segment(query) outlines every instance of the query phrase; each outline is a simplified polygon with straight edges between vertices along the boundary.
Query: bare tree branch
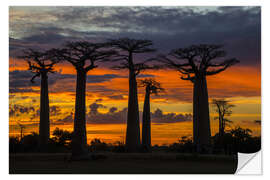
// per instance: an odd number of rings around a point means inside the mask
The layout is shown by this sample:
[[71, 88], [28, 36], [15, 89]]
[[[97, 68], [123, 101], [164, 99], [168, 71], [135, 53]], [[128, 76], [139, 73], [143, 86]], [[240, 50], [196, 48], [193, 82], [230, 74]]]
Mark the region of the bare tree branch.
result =
[[108, 44], [112, 47], [134, 53], [139, 53], [154, 52], [155, 50], [154, 48], [150, 48], [148, 47], [153, 45], [152, 41], [148, 40], [141, 40], [126, 38], [119, 38], [121, 39], [113, 40], [109, 40]]
[[232, 59], [226, 60], [221, 63], [220, 62], [220, 66], [224, 66], [221, 68], [210, 71], [206, 71], [206, 75], [214, 75], [219, 73], [225, 70], [229, 67], [236, 64], [237, 63], [241, 62], [240, 61], [234, 58]]
[[[63, 49], [55, 49], [55, 53], [54, 54], [57, 59], [61, 60], [65, 60], [71, 63], [74, 67], [82, 69], [87, 72], [92, 69], [96, 68], [97, 66], [96, 62], [103, 61], [108, 61], [112, 56], [116, 54], [116, 51], [105, 49], [108, 45], [104, 43], [93, 43], [86, 41], [77, 41], [75, 42], [66, 42]], [[90, 65], [86, 65], [87, 62], [90, 62]]]
[[40, 76], [40, 73], [36, 73], [31, 79], [31, 81], [30, 79], [31, 83], [34, 83], [34, 80], [35, 78]]
[[54, 72], [53, 67], [55, 64], [59, 62], [60, 61], [56, 59], [51, 56], [53, 52], [52, 50], [47, 51], [43, 52], [36, 50], [33, 49], [23, 50], [24, 55], [22, 56], [17, 57], [23, 59], [28, 63], [29, 70], [33, 73], [36, 74], [31, 78], [31, 82], [34, 83], [34, 79], [39, 76], [40, 76], [41, 73], [45, 73], [49, 72], [53, 73]]

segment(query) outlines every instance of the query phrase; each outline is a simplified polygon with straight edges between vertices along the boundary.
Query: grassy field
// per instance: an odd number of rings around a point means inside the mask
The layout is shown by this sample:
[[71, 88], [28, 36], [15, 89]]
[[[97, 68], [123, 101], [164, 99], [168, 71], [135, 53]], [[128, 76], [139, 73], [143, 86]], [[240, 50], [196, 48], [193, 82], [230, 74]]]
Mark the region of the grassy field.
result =
[[230, 174], [234, 173], [237, 167], [237, 160], [235, 156], [209, 155], [200, 155], [168, 153], [101, 153], [94, 154], [95, 160], [70, 161], [70, 154], [40, 154], [26, 153], [24, 154], [10, 154], [9, 159], [9, 173], [12, 174], [124, 174], [143, 174], [147, 173], [152, 174], [171, 174], [169, 173], [178, 174], [215, 174], [219, 173], [224, 174]]

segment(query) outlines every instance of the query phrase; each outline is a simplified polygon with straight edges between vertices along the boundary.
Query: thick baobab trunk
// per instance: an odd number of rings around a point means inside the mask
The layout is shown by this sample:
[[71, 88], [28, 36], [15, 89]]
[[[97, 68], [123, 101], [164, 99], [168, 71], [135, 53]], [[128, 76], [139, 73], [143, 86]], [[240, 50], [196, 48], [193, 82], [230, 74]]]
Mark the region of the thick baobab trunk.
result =
[[127, 122], [126, 139], [126, 143], [127, 151], [130, 152], [135, 152], [139, 150], [140, 146], [140, 136], [139, 117], [138, 103], [137, 90], [137, 85], [135, 72], [131, 69], [129, 72], [129, 90], [128, 109]]
[[148, 87], [146, 87], [146, 91], [144, 103], [143, 115], [142, 130], [142, 146], [144, 150], [148, 152], [151, 151], [151, 128], [150, 105], [150, 91]]
[[72, 140], [72, 156], [82, 156], [86, 154], [87, 153], [86, 144], [87, 146], [86, 129], [86, 125], [85, 112], [86, 114], [85, 105], [85, 99], [86, 79], [86, 72], [82, 69], [77, 69], [77, 73], [76, 92], [75, 113], [74, 124], [74, 130]]
[[197, 115], [197, 143], [198, 147], [197, 149], [199, 152], [203, 150], [209, 151], [210, 143], [210, 136], [211, 138], [210, 126], [209, 109], [208, 94], [206, 78], [203, 74], [196, 79], [197, 87], [197, 98], [198, 102], [197, 107], [198, 108]]
[[50, 131], [49, 112], [49, 105], [48, 86], [48, 79], [47, 74], [46, 72], [42, 72], [41, 75], [41, 85], [40, 104], [40, 115], [39, 134], [39, 148], [41, 151], [45, 151], [47, 150], [47, 146], [50, 135]]
[[198, 97], [198, 83], [195, 78], [195, 80], [193, 82], [193, 142], [196, 147], [196, 149], [199, 148], [198, 145], [198, 109], [199, 111], [198, 102], [199, 102]]
[[220, 110], [218, 110], [219, 112], [219, 136], [221, 136], [222, 132], [222, 120], [220, 116], [221, 116], [221, 114]]

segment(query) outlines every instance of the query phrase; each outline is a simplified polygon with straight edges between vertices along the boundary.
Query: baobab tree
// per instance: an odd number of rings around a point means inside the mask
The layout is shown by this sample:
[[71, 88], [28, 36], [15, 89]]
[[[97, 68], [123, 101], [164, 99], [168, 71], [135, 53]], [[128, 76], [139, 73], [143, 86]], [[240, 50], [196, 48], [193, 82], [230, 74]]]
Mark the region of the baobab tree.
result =
[[215, 111], [219, 114], [217, 115], [219, 116], [214, 118], [219, 120], [219, 136], [222, 137], [224, 136], [226, 125], [227, 127], [232, 121], [226, 118], [232, 114], [232, 110], [231, 109], [236, 106], [230, 103], [228, 100], [224, 99], [213, 99], [212, 102], [215, 108]]
[[209, 108], [208, 93], [206, 77], [211, 75], [215, 75], [223, 71], [239, 62], [237, 59], [233, 58], [225, 59], [226, 53], [223, 49], [223, 45], [205, 44], [198, 45], [193, 45], [189, 47], [185, 48], [181, 48], [173, 50], [166, 56], [162, 55], [157, 59], [167, 65], [167, 67], [174, 69], [178, 71], [182, 74], [181, 79], [191, 81], [193, 84], [193, 140], [197, 151], [200, 152], [204, 150], [209, 151], [211, 133], [210, 131]]
[[87, 153], [86, 147], [87, 143], [86, 126], [86, 115], [85, 97], [86, 87], [87, 73], [92, 70], [98, 67], [97, 63], [103, 61], [104, 61], [115, 53], [114, 51], [104, 49], [105, 44], [99, 43], [93, 43], [86, 41], [79, 41], [75, 42], [67, 42], [62, 49], [55, 50], [56, 52], [56, 57], [60, 60], [64, 60], [72, 64], [76, 70], [77, 75], [76, 86], [75, 114], [74, 121], [74, 128], [72, 140], [72, 157], [84, 157]]
[[148, 69], [154, 68], [146, 64], [148, 60], [141, 62], [135, 63], [134, 54], [150, 53], [156, 50], [150, 47], [154, 44], [149, 40], [141, 40], [125, 38], [120, 38], [122, 39], [112, 40], [109, 42], [110, 46], [118, 50], [119, 49], [118, 58], [112, 59], [113, 62], [120, 61], [120, 65], [114, 67], [114, 69], [129, 69], [129, 87], [128, 110], [127, 120], [126, 139], [126, 147], [128, 152], [134, 152], [139, 150], [140, 146], [140, 138], [139, 115], [138, 103], [137, 88], [137, 83], [136, 78], [140, 73], [142, 71]]
[[145, 96], [143, 112], [142, 133], [142, 146], [143, 150], [147, 152], [151, 151], [151, 126], [150, 107], [150, 95], [153, 94], [157, 95], [159, 92], [164, 91], [159, 82], [158, 82], [153, 79], [145, 79], [139, 81], [139, 86], [141, 87], [145, 87]]
[[41, 77], [40, 90], [40, 113], [39, 134], [39, 147], [41, 151], [46, 151], [47, 146], [50, 135], [50, 128], [49, 109], [49, 105], [48, 84], [48, 73], [53, 73], [55, 72], [53, 68], [55, 64], [59, 62], [59, 61], [51, 57], [51, 51], [42, 52], [37, 50], [29, 49], [25, 51], [24, 50], [24, 55], [19, 57], [24, 59], [27, 61], [29, 69], [34, 75], [31, 79], [31, 81], [33, 84], [36, 77]]

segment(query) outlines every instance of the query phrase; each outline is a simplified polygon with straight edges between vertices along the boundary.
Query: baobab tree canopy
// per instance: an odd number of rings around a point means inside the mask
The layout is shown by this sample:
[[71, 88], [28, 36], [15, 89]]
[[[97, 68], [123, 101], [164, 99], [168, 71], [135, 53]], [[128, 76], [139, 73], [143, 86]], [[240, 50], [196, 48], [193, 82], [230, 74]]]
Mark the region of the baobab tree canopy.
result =
[[193, 45], [189, 47], [185, 48], [181, 48], [173, 50], [166, 56], [161, 56], [160, 61], [164, 62], [169, 67], [175, 69], [185, 76], [180, 77], [184, 80], [193, 80], [196, 75], [200, 74], [205, 76], [210, 75], [214, 75], [219, 73], [225, 70], [229, 67], [239, 62], [240, 61], [234, 58], [225, 59], [226, 53], [223, 49], [223, 45], [203, 44], [198, 45]]
[[152, 41], [150, 40], [131, 39], [129, 38], [119, 38], [121, 39], [111, 40], [110, 39], [109, 44], [113, 47], [120, 49], [122, 49], [124, 51], [135, 53], [141, 53], [154, 52], [155, 50], [156, 49], [149, 47], [153, 45]]
[[163, 92], [164, 90], [165, 89], [161, 87], [161, 84], [154, 79], [152, 78], [145, 78], [147, 79], [140, 80], [139, 83], [139, 87], [146, 87], [144, 88], [149, 89], [149, 93], [151, 94], [155, 94], [156, 96], [159, 92]]
[[104, 61], [111, 56], [115, 54], [115, 51], [105, 49], [106, 44], [100, 43], [93, 43], [86, 41], [78, 41], [74, 42], [68, 42], [65, 44], [63, 49], [58, 49], [56, 54], [55, 55], [59, 58], [57, 59], [65, 60], [69, 62], [75, 67], [85, 71], [86, 72], [97, 67], [98, 67], [97, 62]]
[[119, 50], [117, 57], [112, 59], [109, 61], [116, 62], [120, 61], [120, 65], [116, 65], [112, 67], [115, 69], [128, 69], [135, 73], [133, 74], [136, 76], [140, 74], [140, 72], [144, 71], [144, 70], [156, 68], [155, 66], [151, 66], [147, 64], [148, 62], [153, 61], [149, 58], [140, 62], [135, 62], [138, 61], [133, 59], [133, 54], [142, 53], [147, 53], [156, 51], [155, 49], [150, 47], [153, 45], [153, 44], [151, 40], [141, 40], [125, 38], [119, 38], [121, 39], [113, 40], [109, 41], [108, 44], [110, 46], [117, 50]]
[[23, 56], [19, 56], [19, 58], [25, 59], [27, 61], [29, 69], [34, 75], [31, 80], [34, 84], [34, 80], [36, 77], [40, 77], [42, 73], [49, 73], [47, 72], [53, 73], [55, 72], [53, 68], [54, 65], [59, 62], [59, 61], [51, 57], [51, 50], [44, 52], [32, 49], [29, 49], [25, 51]]

